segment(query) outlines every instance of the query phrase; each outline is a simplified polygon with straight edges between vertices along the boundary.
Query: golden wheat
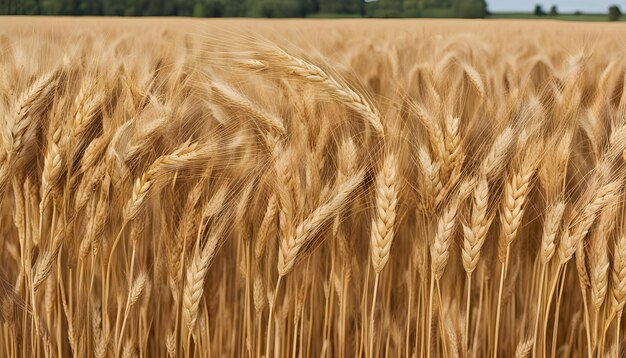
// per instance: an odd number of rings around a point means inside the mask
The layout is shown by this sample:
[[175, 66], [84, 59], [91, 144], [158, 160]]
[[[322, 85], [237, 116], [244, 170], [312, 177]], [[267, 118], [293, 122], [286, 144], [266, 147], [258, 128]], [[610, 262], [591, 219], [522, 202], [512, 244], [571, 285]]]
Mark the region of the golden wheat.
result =
[[546, 22], [349, 20], [292, 21], [155, 19], [5, 19], [0, 27], [0, 261], [0, 357], [184, 357], [188, 356], [305, 357], [509, 357], [623, 357], [625, 344], [623, 315], [626, 302], [626, 92], [621, 28], [609, 25]]

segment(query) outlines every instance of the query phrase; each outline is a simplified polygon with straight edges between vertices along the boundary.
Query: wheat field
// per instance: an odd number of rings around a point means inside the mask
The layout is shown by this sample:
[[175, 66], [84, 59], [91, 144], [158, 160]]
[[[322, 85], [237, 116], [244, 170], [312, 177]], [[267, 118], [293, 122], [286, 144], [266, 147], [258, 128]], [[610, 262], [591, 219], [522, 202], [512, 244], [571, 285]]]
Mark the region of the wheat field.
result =
[[249, 20], [1, 18], [0, 27], [0, 357], [622, 357], [625, 351], [626, 255], [626, 27], [621, 25], [527, 21], [397, 20]]

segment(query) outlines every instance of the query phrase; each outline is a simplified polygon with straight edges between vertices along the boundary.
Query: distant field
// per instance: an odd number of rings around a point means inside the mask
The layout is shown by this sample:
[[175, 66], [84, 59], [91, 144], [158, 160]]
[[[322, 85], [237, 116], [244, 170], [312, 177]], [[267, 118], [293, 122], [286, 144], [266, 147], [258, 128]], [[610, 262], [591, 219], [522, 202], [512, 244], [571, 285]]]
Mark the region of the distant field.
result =
[[[583, 14], [579, 15], [571, 14], [563, 14], [556, 16], [537, 16], [531, 13], [493, 13], [487, 18], [498, 19], [527, 19], [546, 20], [551, 19], [555, 20], [576, 21], [584, 21], [597, 22], [608, 21], [608, 14]], [[620, 21], [626, 21], [626, 16], [623, 16]]]
[[[562, 14], [555, 16], [546, 15], [542, 16], [537, 16], [529, 12], [508, 12], [506, 13], [492, 13], [485, 18], [490, 19], [518, 19], [541, 20], [555, 20], [570, 21], [593, 22], [609, 22], [608, 14], [597, 13], [595, 14], [582, 14], [578, 15], [570, 13], [568, 14]], [[450, 9], [427, 9], [422, 12], [422, 16], [418, 19], [430, 19], [428, 18], [439, 19], [448, 18], [450, 19], [455, 18], [454, 12]], [[370, 18], [355, 14], [344, 14], [318, 13], [308, 16], [311, 18], [327, 19], [342, 18]], [[621, 22], [626, 21], [626, 15], [620, 19]]]
[[[544, 20], [580, 21], [585, 22], [609, 22], [608, 14], [583, 14], [579, 15], [571, 14], [563, 14], [556, 16], [551, 16], [547, 15], [543, 16], [537, 16], [531, 13], [493, 13], [486, 18], [488, 19], [521, 19]], [[435, 19], [442, 18], [454, 18], [454, 15], [452, 11], [447, 9], [430, 9], [425, 11], [422, 15], [424, 16], [418, 19], [427, 19], [431, 18]], [[340, 18], [364, 18], [363, 16], [356, 14], [342, 14], [321, 13], [308, 16], [311, 18], [327, 19]], [[621, 22], [626, 21], [626, 16], [623, 16], [620, 20]]]

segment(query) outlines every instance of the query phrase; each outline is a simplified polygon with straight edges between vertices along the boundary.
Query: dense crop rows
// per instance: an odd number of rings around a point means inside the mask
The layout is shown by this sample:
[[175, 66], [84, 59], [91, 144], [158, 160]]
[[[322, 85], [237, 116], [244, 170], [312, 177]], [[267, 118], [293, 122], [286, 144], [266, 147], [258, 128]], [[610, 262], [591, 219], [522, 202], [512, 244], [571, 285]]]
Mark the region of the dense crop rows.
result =
[[298, 21], [84, 20], [50, 19], [27, 23], [19, 19], [4, 19], [0, 32], [0, 355], [12, 357], [197, 356], [451, 357], [462, 356], [618, 356], [626, 344], [622, 316], [626, 298], [626, 102], [623, 28], [606, 25], [572, 25], [547, 22], [379, 21]]

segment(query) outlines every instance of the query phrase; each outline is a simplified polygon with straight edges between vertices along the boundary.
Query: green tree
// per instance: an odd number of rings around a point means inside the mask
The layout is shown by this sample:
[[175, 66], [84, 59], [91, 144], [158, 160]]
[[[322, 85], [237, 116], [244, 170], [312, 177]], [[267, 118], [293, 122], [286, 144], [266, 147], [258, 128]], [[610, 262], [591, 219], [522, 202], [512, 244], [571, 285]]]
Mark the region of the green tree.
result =
[[[98, 15], [102, 15], [102, 1], [100, 0], [81, 0], [78, 9], [79, 12], [84, 15], [94, 16]], [[138, 15], [143, 15], [141, 14], [135, 14]]]
[[203, 16], [210, 17], [220, 17], [225, 16], [225, 0], [205, 0], [203, 8], [204, 10]]
[[424, 9], [441, 9], [439, 8], [426, 6], [425, 2], [422, 0], [380, 0], [366, 3], [364, 3], [366, 7], [366, 14], [371, 17], [419, 17]]
[[144, 15], [151, 16], [173, 16], [177, 15], [176, 12], [176, 3], [172, 0], [146, 0]]
[[403, 0], [378, 0], [378, 1], [367, 3], [367, 12], [368, 16], [377, 17], [401, 17], [403, 14]]
[[202, 2], [198, 1], [194, 6], [193, 11], [193, 17], [203, 17], [205, 16], [204, 11], [204, 7]]
[[25, 15], [37, 15], [41, 14], [41, 3], [40, 1], [32, 0], [20, 0], [22, 1], [18, 1], [19, 9], [20, 14]]
[[[124, 1], [120, 0], [103, 0], [103, 15], [110, 16], [121, 16], [125, 15], [125, 6]], [[63, 10], [61, 10], [62, 12], [63, 14]]]
[[534, 15], [537, 16], [541, 16], [545, 15], [545, 11], [543, 9], [542, 5], [538, 4], [536, 6], [535, 4]]
[[558, 16], [558, 10], [556, 5], [553, 5], [550, 9], [550, 16]]
[[246, 16], [247, 6], [246, 0], [228, 0], [222, 2], [223, 16], [228, 17], [233, 17]]
[[452, 8], [454, 3], [454, 0], [419, 0], [419, 4], [421, 8]]
[[42, 3], [42, 14], [47, 15], [54, 15], [59, 14], [60, 8], [60, 2], [55, 0], [44, 0]]
[[195, 3], [195, 1], [193, 0], [176, 0], [176, 15], [181, 16], [192, 16]]
[[616, 5], [611, 5], [613, 6], [609, 7], [609, 20], [612, 21], [619, 21], [621, 17], [622, 14], [618, 6]]
[[420, 11], [419, 2], [415, 0], [404, 0], [403, 3], [403, 7], [404, 15], [408, 17], [419, 17], [421, 13]]

